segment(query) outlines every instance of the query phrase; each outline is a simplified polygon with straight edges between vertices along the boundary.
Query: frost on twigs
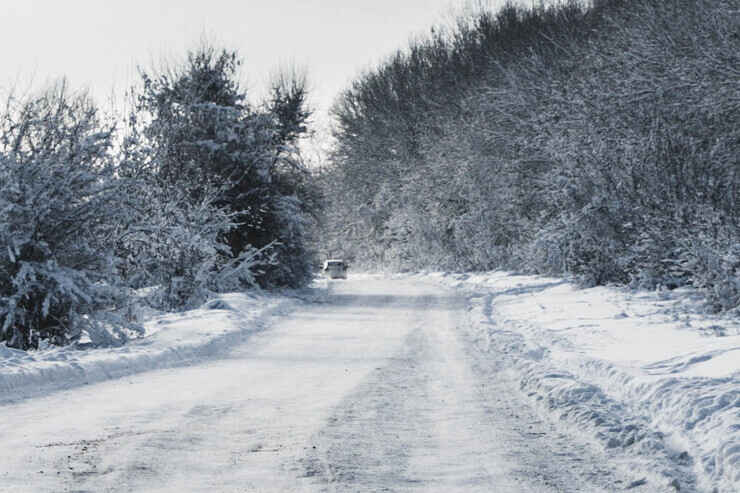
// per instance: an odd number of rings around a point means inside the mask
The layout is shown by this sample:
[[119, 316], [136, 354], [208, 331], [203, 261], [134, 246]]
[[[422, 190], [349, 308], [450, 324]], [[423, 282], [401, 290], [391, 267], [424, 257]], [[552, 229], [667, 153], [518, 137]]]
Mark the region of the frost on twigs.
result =
[[740, 265], [737, 248], [740, 243], [740, 87], [738, 83], [740, 60], [740, 17], [736, 0], [603, 0], [596, 2], [533, 2], [533, 7], [511, 3], [497, 11], [482, 8], [460, 19], [457, 24], [431, 32], [361, 75], [336, 99], [333, 162], [323, 178], [329, 203], [323, 247], [368, 267], [468, 271], [499, 269], [577, 277], [584, 285], [622, 284], [648, 288], [696, 286], [705, 294], [709, 310], [731, 312], [740, 308]]

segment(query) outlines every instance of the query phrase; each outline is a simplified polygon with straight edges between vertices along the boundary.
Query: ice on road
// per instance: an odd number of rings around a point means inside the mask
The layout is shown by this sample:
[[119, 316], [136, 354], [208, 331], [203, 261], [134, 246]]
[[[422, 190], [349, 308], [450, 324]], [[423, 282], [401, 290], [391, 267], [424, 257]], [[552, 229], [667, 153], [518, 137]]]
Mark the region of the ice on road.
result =
[[628, 487], [630, 481], [603, 464], [599, 452], [558, 433], [552, 426], [540, 421], [518, 394], [510, 375], [489, 353], [485, 358], [475, 350], [475, 342], [466, 329], [466, 303], [453, 292], [415, 282], [368, 278], [331, 282], [324, 302], [304, 305], [290, 315], [276, 317], [269, 327], [223, 355], [194, 366], [149, 372], [2, 406], [0, 424], [0, 492], [22, 492], [141, 492], [419, 491], [512, 492], [611, 491]]

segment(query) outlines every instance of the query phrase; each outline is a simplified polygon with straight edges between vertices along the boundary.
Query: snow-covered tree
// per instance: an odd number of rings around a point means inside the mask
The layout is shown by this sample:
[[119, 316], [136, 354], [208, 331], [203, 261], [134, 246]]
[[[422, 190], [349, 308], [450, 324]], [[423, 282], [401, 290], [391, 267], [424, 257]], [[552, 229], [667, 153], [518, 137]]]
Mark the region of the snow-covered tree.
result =
[[737, 77], [740, 17], [732, 0], [603, 0], [590, 5], [573, 0], [527, 7], [510, 4], [497, 11], [477, 11], [450, 29], [436, 30], [358, 77], [336, 101], [333, 163], [322, 177], [330, 204], [326, 249], [338, 244], [359, 262], [397, 268], [512, 269], [577, 276], [584, 284], [625, 283], [647, 287], [693, 284], [703, 289], [712, 308], [727, 310], [739, 302], [737, 248], [740, 237], [738, 122], [740, 118]]
[[212, 246], [233, 259], [247, 257], [254, 262], [253, 252], [259, 251], [273, 259], [253, 274], [260, 285], [302, 285], [309, 279], [311, 263], [305, 225], [310, 220], [305, 183], [308, 177], [297, 156], [297, 138], [306, 131], [305, 87], [302, 83], [274, 86], [272, 98], [262, 110], [251, 106], [239, 84], [240, 60], [236, 53], [204, 45], [188, 53], [187, 60], [178, 66], [142, 74], [144, 85], [138, 96], [133, 122], [145, 151], [143, 155], [156, 180], [163, 189], [185, 191], [179, 199], [194, 211], [203, 211], [202, 204], [228, 218], [229, 225], [214, 235], [222, 244]]

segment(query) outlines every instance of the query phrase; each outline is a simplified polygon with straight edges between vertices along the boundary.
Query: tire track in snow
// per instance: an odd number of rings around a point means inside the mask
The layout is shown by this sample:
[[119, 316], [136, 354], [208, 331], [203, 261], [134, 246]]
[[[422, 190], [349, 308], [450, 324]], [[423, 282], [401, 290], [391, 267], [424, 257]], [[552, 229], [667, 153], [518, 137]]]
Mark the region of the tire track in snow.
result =
[[391, 360], [389, 365], [377, 368], [371, 378], [367, 380], [342, 402], [327, 421], [326, 426], [315, 435], [307, 455], [300, 460], [306, 477], [314, 477], [319, 482], [326, 485], [325, 491], [388, 491], [405, 483], [411, 483], [416, 480], [407, 476], [409, 453], [408, 437], [420, 433], [414, 416], [417, 411], [410, 405], [417, 399], [409, 399], [409, 394], [420, 392], [424, 383], [416, 364], [418, 348], [414, 341], [421, 336], [418, 329], [411, 332], [406, 339], [403, 352]]
[[457, 340], [456, 323], [461, 305], [458, 299], [423, 297], [417, 305], [418, 320], [405, 339], [401, 351], [385, 366], [379, 368], [336, 407], [323, 428], [315, 434], [305, 456], [299, 460], [305, 474], [320, 491], [394, 491], [537, 492], [564, 491], [548, 485], [546, 481], [523, 474], [516, 459], [497, 437], [494, 412], [484, 406], [480, 398], [471, 369]]

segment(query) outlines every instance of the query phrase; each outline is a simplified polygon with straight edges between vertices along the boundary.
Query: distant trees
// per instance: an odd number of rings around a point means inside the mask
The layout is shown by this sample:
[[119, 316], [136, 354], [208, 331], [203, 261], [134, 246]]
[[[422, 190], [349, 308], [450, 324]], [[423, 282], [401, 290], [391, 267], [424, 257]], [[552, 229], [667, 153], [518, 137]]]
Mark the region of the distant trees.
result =
[[[96, 344], [119, 344], [140, 331], [129, 308], [142, 301], [160, 309], [175, 310], [196, 306], [214, 293], [260, 285], [264, 287], [300, 287], [310, 280], [314, 263], [310, 245], [310, 227], [315, 220], [318, 194], [299, 156], [298, 141], [307, 131], [306, 78], [285, 76], [276, 78], [268, 100], [258, 107], [250, 105], [238, 81], [239, 58], [236, 53], [202, 44], [179, 65], [152, 72], [142, 71], [142, 86], [135, 91], [127, 123], [116, 133], [115, 121], [104, 119], [88, 97], [70, 93], [64, 83], [26, 101], [10, 97], [0, 121], [0, 342], [19, 348], [36, 347], [41, 339], [60, 345], [84, 339]], [[136, 294], [143, 287], [147, 295]]]
[[328, 214], [345, 214], [353, 228], [325, 236], [359, 263], [395, 268], [487, 269], [501, 268], [576, 275], [586, 284], [629, 283], [645, 286], [694, 284], [706, 290], [710, 306], [724, 310], [740, 304], [739, 262], [740, 222], [739, 88], [737, 82], [740, 17], [731, 2], [673, 0], [628, 2], [607, 0], [590, 9], [575, 1], [527, 9], [509, 5], [497, 12], [480, 12], [447, 29], [438, 29], [359, 77], [336, 101], [336, 150], [325, 180], [335, 187]]

